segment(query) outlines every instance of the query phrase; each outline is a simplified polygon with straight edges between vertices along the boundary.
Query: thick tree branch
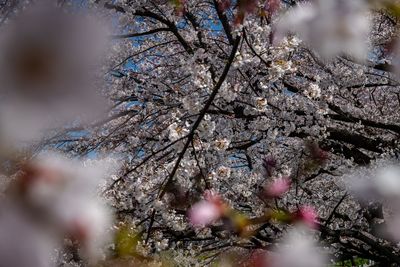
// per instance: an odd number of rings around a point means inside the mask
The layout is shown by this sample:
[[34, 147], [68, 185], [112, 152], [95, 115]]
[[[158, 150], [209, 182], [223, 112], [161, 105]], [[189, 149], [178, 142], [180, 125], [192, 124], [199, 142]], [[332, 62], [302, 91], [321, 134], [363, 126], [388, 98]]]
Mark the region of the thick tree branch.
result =
[[237, 37], [235, 41], [228, 60], [222, 73], [219, 79], [207, 101], [200, 113], [197, 119], [193, 125], [187, 137], [187, 139], [182, 150], [179, 154], [178, 158], [169, 176], [163, 186], [158, 197], [162, 198], [166, 192], [165, 189], [169, 183], [171, 183], [179, 167], [180, 163], [184, 156], [194, 136], [196, 131], [203, 119], [207, 111], [211, 105], [219, 91], [229, 72], [231, 66], [233, 62], [240, 43], [241, 38]]

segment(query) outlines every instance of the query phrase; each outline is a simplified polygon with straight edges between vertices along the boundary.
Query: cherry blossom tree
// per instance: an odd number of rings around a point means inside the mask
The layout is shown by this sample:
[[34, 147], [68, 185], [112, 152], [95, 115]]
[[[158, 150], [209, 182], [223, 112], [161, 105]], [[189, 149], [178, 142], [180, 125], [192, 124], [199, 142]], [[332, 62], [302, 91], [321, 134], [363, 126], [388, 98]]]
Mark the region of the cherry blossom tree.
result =
[[[24, 10], [35, 4], [16, 1], [0, 1], [4, 39], [0, 57], [1, 79], [14, 94], [5, 90], [4, 115], [0, 117], [0, 142], [3, 173], [16, 174], [21, 168], [20, 162], [30, 161], [42, 150], [55, 149], [77, 159], [94, 160], [108, 156], [118, 160], [121, 167], [102, 184], [99, 194], [110, 203], [115, 214], [115, 241], [109, 241], [109, 254], [99, 266], [151, 266], [157, 262], [165, 266], [299, 266], [326, 266], [330, 263], [378, 266], [400, 266], [397, 201], [400, 194], [398, 163], [400, 125], [399, 52], [398, 33], [399, 3], [394, 0], [236, 0], [129, 0], [97, 1], [58, 1], [56, 8], [70, 14], [95, 13], [107, 27], [108, 41], [101, 43], [96, 32], [90, 32], [80, 24], [81, 31], [66, 27], [66, 31], [58, 31], [51, 18], [38, 28], [45, 32], [54, 32], [54, 46], [63, 48], [52, 67], [57, 76], [43, 92], [46, 97], [25, 93], [33, 88], [31, 77], [18, 74], [41, 75], [34, 72], [43, 62], [36, 60], [33, 69], [20, 69], [19, 55], [26, 50], [17, 32], [9, 28]], [[71, 250], [60, 256], [61, 261], [82, 264], [82, 259]], [[95, 198], [87, 200], [103, 214], [107, 213]], [[3, 51], [15, 51], [15, 64], [10, 65], [9, 54]], [[73, 209], [74, 216], [93, 206], [84, 204], [81, 209]], [[21, 27], [35, 36], [41, 30]], [[48, 119], [43, 114], [57, 116], [56, 122]], [[86, 64], [95, 60], [99, 69]], [[29, 177], [28, 192], [34, 188]], [[111, 223], [105, 219], [99, 229]], [[104, 57], [95, 57], [99, 49]], [[106, 217], [95, 213], [91, 218]]]

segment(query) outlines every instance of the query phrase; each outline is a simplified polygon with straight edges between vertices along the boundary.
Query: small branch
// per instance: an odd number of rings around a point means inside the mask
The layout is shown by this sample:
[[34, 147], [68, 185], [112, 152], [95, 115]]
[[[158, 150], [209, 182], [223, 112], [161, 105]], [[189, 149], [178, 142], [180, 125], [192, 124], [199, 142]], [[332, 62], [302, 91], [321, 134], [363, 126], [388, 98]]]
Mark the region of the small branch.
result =
[[157, 28], [159, 29], [154, 29], [146, 32], [134, 33], [125, 34], [117, 35], [112, 35], [111, 38], [114, 39], [119, 39], [130, 38], [144, 36], [149, 35], [160, 32], [163, 32], [172, 31], [168, 28]]
[[326, 226], [330, 223], [334, 216], [336, 211], [341, 204], [347, 196], [347, 194], [346, 192], [338, 202], [330, 214], [330, 215], [326, 221], [325, 222], [325, 226]]

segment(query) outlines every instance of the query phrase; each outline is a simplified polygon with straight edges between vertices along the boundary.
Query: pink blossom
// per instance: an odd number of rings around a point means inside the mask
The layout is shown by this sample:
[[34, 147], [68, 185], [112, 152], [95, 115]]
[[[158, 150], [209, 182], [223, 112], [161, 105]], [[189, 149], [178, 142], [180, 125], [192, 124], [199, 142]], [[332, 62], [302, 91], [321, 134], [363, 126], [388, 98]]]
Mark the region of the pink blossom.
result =
[[289, 190], [291, 183], [290, 179], [287, 177], [283, 177], [274, 181], [269, 185], [265, 188], [265, 195], [268, 197], [272, 198], [276, 198], [280, 197]]
[[221, 206], [217, 204], [218, 203], [212, 201], [202, 200], [192, 206], [188, 213], [188, 216], [191, 223], [195, 226], [205, 226], [210, 224], [219, 219], [222, 215], [222, 211]]
[[308, 226], [312, 228], [316, 228], [317, 227], [317, 223], [318, 215], [315, 209], [311, 206], [301, 206], [297, 212], [297, 214], [296, 219], [304, 223]]

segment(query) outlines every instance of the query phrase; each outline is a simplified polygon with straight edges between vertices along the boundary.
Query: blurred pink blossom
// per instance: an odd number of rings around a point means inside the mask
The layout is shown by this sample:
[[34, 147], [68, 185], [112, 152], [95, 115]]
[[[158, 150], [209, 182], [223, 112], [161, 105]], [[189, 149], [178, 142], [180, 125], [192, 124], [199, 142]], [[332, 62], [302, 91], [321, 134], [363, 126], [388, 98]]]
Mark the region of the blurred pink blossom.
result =
[[188, 216], [191, 223], [195, 226], [204, 226], [208, 225], [212, 223], [220, 218], [222, 214], [221, 209], [219, 206], [212, 202], [203, 200], [193, 205], [191, 209], [189, 211]]
[[212, 223], [221, 218], [224, 212], [224, 204], [221, 198], [217, 193], [212, 190], [206, 190], [204, 193], [205, 200], [200, 201], [193, 205], [188, 212], [188, 218], [192, 225], [197, 226], [203, 227]]
[[296, 219], [301, 222], [312, 228], [317, 228], [318, 215], [316, 210], [311, 206], [305, 205], [306, 206], [301, 206], [298, 210], [296, 215]]
[[290, 189], [291, 182], [289, 178], [287, 177], [282, 177], [277, 179], [270, 184], [265, 187], [265, 196], [272, 198], [276, 198], [280, 197]]

